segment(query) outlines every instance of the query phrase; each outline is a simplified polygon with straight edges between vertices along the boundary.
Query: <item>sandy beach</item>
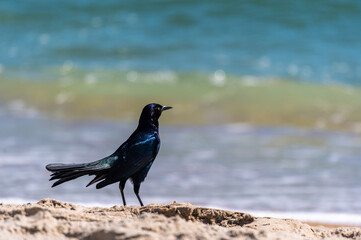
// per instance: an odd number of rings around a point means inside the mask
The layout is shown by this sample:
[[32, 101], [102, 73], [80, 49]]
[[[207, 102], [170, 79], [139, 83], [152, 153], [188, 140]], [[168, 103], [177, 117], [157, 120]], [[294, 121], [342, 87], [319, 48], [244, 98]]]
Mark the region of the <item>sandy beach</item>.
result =
[[310, 225], [297, 220], [269, 218], [256, 218], [249, 214], [194, 206], [188, 203], [152, 204], [143, 207], [133, 206], [114, 206], [109, 208], [93, 207], [87, 207], [66, 203], [51, 199], [42, 199], [38, 203], [20, 205], [0, 203], [0, 239], [87, 239], [98, 240], [117, 239], [361, 239], [361, 228], [354, 227], [331, 226], [315, 224]]

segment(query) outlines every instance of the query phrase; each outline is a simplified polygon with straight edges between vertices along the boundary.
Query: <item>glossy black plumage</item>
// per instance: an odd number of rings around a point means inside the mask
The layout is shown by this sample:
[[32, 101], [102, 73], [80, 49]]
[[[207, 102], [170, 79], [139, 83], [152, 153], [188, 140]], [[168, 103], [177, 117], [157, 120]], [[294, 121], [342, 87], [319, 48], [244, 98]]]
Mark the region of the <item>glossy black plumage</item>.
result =
[[50, 164], [46, 166], [46, 169], [52, 172], [50, 180], [58, 180], [51, 186], [54, 187], [63, 183], [85, 175], [95, 175], [94, 179], [89, 182], [88, 186], [97, 182], [96, 188], [98, 189], [114, 183], [119, 182], [119, 188], [122, 196], [123, 204], [126, 205], [123, 189], [127, 180], [131, 179], [134, 185], [134, 191], [141, 205], [144, 206], [139, 195], [140, 184], [144, 181], [152, 164], [158, 153], [160, 146], [160, 141], [158, 129], [159, 127], [158, 119], [163, 111], [172, 108], [153, 103], [149, 104], [144, 107], [140, 117], [138, 126], [131, 136], [112, 154], [109, 156], [94, 162], [79, 164]]

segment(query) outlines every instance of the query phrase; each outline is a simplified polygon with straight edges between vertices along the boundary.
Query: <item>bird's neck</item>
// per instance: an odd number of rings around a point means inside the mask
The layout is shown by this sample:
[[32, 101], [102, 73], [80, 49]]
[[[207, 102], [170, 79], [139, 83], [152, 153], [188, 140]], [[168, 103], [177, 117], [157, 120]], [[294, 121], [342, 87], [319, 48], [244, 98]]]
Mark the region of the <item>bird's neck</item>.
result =
[[158, 120], [152, 119], [142, 119], [142, 117], [139, 121], [138, 129], [141, 130], [151, 129], [158, 132], [159, 126]]

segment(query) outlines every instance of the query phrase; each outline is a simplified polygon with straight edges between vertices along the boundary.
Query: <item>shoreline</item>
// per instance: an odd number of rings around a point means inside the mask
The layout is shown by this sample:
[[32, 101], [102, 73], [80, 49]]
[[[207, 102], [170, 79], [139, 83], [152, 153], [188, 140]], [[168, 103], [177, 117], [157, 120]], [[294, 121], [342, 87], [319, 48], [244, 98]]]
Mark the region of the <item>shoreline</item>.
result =
[[332, 228], [349, 227], [361, 227], [361, 226], [356, 225], [340, 224], [333, 224], [327, 223], [315, 222], [301, 221], [304, 223], [310, 226], [314, 227], [323, 226], [321, 227]]
[[[191, 203], [187, 203], [200, 208], [219, 209], [224, 211], [235, 212], [245, 212], [257, 218], [271, 217], [272, 218], [285, 219], [298, 220], [309, 225], [314, 226], [323, 226], [331, 228], [334, 227], [361, 227], [361, 214], [342, 213], [330, 212], [296, 212], [298, 211], [291, 212], [269, 211], [255, 211], [251, 209], [236, 209], [226, 208], [219, 205], [194, 205]], [[89, 203], [85, 202], [59, 201], [61, 200], [49, 199], [51, 200], [58, 201], [64, 203], [68, 203], [88, 208], [103, 208], [122, 207], [122, 204], [110, 204], [112, 203], [105, 204], [94, 202]], [[0, 205], [15, 205], [19, 206], [32, 204], [36, 204], [40, 201], [33, 199], [27, 200], [20, 198], [0, 198]], [[138, 207], [137, 202], [133, 205], [127, 205], [127, 207]], [[162, 201], [158, 204], [162, 205], [167, 204], [167, 202]], [[174, 201], [177, 203], [184, 203], [182, 202]], [[148, 204], [152, 205], [153, 203]]]
[[[253, 216], [258, 218], [267, 217], [283, 219], [291, 219], [298, 220], [304, 223], [314, 226], [318, 225], [328, 227], [361, 227], [361, 214], [339, 213], [334, 212], [329, 213], [319, 212], [291, 212], [255, 211], [251, 209], [236, 209], [224, 208], [218, 205], [197, 205], [197, 207], [213, 209], [221, 209], [225, 211], [236, 212], [246, 212]], [[32, 199], [27, 200], [20, 198], [0, 198], [0, 205], [18, 205], [18, 206], [30, 204], [36, 204], [40, 201]], [[61, 202], [65, 203], [69, 203], [89, 208], [110, 208], [116, 206], [120, 207], [123, 205], [111, 204], [103, 204], [95, 202], [90, 203], [84, 202], [79, 202], [63, 201], [52, 199], [52, 200]], [[129, 205], [126, 207], [138, 207], [137, 203], [134, 205]], [[161, 204], [166, 204], [166, 202], [162, 202]], [[346, 219], [350, 221], [348, 221], [344, 221]], [[354, 219], [351, 222], [350, 219]], [[340, 215], [342, 217], [340, 220]]]
[[152, 204], [143, 207], [133, 206], [115, 206], [107, 208], [101, 207], [88, 207], [62, 202], [52, 199], [43, 199], [36, 203], [19, 205], [0, 203], [0, 232], [4, 239], [110, 239], [220, 239], [327, 239], [361, 239], [361, 227], [356, 227], [308, 222], [303, 222], [298, 220], [263, 217], [255, 217], [250, 214], [195, 206], [188, 203]]

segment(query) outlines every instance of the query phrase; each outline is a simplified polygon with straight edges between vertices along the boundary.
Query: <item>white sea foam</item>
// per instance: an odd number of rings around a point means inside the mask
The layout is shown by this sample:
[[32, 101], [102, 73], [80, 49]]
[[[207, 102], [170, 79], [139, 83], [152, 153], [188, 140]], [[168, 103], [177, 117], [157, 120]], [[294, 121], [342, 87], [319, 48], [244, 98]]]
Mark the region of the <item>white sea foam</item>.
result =
[[234, 123], [232, 124], [228, 124], [225, 126], [227, 130], [228, 131], [232, 133], [239, 133], [248, 132], [254, 130], [254, 126], [252, 124], [246, 123]]
[[39, 115], [38, 111], [34, 108], [27, 105], [23, 100], [19, 99], [11, 101], [7, 104], [7, 109], [11, 111], [13, 113], [20, 115], [24, 115], [28, 117], [35, 117]]
[[286, 212], [276, 211], [264, 211], [256, 210], [236, 209], [221, 207], [223, 206], [216, 204], [218, 205], [203, 205], [206, 207], [221, 209], [240, 212], [248, 213], [256, 217], [270, 217], [284, 219], [294, 219], [306, 222], [318, 223], [331, 224], [342, 225], [361, 226], [361, 214], [353, 213], [331, 212], [316, 212], [296, 211], [292, 212], [290, 211]]
[[34, 203], [38, 202], [38, 201], [30, 199], [16, 198], [0, 198], [0, 203], [7, 204], [21, 204]]
[[319, 223], [335, 224], [346, 225], [350, 225], [361, 226], [361, 214], [344, 213], [320, 212], [283, 212], [261, 211], [256, 211], [250, 210], [249, 213], [257, 217], [271, 217], [278, 218], [295, 219], [303, 221]]
[[226, 74], [223, 70], [219, 69], [220, 70], [215, 71], [213, 75], [211, 77], [211, 83], [216, 86], [220, 87], [225, 85], [226, 83]]

